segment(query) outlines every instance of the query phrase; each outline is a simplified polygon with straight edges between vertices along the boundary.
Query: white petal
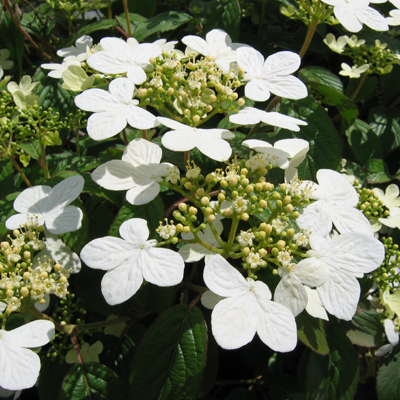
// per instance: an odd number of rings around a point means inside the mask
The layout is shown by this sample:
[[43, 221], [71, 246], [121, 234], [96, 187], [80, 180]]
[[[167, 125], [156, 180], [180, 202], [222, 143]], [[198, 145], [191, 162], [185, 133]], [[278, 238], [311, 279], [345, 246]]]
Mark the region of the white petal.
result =
[[244, 109], [240, 110], [237, 114], [233, 114], [229, 117], [229, 121], [236, 124], [243, 125], [252, 125], [256, 124], [260, 122], [260, 116], [257, 111], [259, 111], [257, 109], [250, 107], [245, 107]]
[[327, 321], [329, 320], [328, 316], [325, 310], [322, 305], [321, 301], [319, 297], [318, 292], [316, 289], [312, 289], [306, 286], [305, 287], [308, 297], [308, 302], [306, 307], [306, 311], [312, 316], [315, 318], [323, 319]]
[[135, 185], [135, 186], [126, 192], [126, 198], [128, 202], [134, 205], [141, 205], [146, 204], [153, 200], [157, 196], [160, 191], [160, 185], [155, 181], [143, 186], [139, 185]]
[[362, 25], [358, 19], [352, 6], [347, 3], [348, 2], [344, 2], [334, 7], [334, 12], [336, 17], [343, 26], [349, 31], [354, 33], [358, 32], [362, 29]]
[[[169, 249], [152, 247], [147, 249], [148, 258], [143, 266], [143, 276], [146, 281], [162, 287], [169, 286], [173, 286], [178, 284], [183, 280], [184, 262], [181, 256], [176, 252]], [[142, 252], [146, 254], [146, 251]]]
[[307, 206], [296, 220], [297, 225], [302, 229], [325, 236], [332, 230], [332, 223], [329, 212], [329, 206], [326, 202], [321, 200], [311, 204]]
[[337, 230], [341, 233], [351, 232], [360, 233], [365, 233], [373, 236], [373, 229], [371, 224], [361, 211], [355, 208], [348, 207], [344, 207], [339, 205], [331, 205], [331, 218]]
[[147, 77], [147, 76], [145, 72], [141, 66], [137, 65], [133, 65], [132, 67], [131, 65], [127, 71], [127, 77], [133, 82], [137, 85], [139, 85], [146, 81]]
[[78, 208], [73, 206], [69, 206], [62, 208], [57, 208], [46, 214], [45, 221], [46, 228], [52, 233], [57, 235], [69, 232], [75, 231], [81, 228], [83, 215], [82, 211]]
[[207, 254], [214, 255], [216, 254], [197, 243], [193, 243], [191, 244], [187, 244], [182, 247], [179, 249], [179, 253], [183, 259], [186, 263], [191, 263], [196, 262], [200, 260], [206, 256]]
[[274, 295], [274, 301], [284, 306], [291, 311], [294, 316], [296, 316], [302, 312], [306, 306], [308, 300], [307, 293], [301, 282], [294, 276], [295, 275], [290, 273], [283, 277], [277, 286]]
[[130, 105], [126, 111], [126, 117], [129, 125], [137, 129], [149, 129], [157, 126], [156, 118], [153, 114], [146, 110], [138, 106]]
[[306, 85], [299, 79], [293, 76], [289, 75], [290, 76], [277, 76], [274, 80], [270, 80], [266, 81], [267, 85], [269, 91], [278, 96], [286, 98], [295, 100], [300, 99], [307, 97], [308, 93]]
[[145, 244], [148, 239], [150, 233], [148, 228], [147, 221], [143, 219], [139, 218], [132, 218], [122, 223], [119, 229], [119, 232], [122, 238], [128, 242], [134, 245], [135, 247], [140, 248]]
[[399, 342], [399, 333], [396, 329], [395, 325], [391, 319], [385, 319], [384, 323], [385, 333], [389, 341], [392, 346], [396, 346]]
[[119, 74], [127, 72], [131, 65], [126, 57], [126, 53], [122, 52], [106, 51], [100, 51], [90, 56], [87, 61], [90, 67], [96, 70], [104, 73], [115, 74]]
[[169, 118], [161, 117], [157, 117], [157, 119], [161, 124], [170, 128], [174, 130], [186, 130], [191, 131], [195, 130], [193, 128], [186, 125], [178, 122]]
[[112, 160], [103, 164], [98, 167], [93, 171], [91, 176], [93, 180], [99, 185], [109, 190], [128, 190], [134, 186], [133, 176], [132, 178], [134, 167], [130, 163], [123, 160]]
[[358, 9], [356, 13], [359, 20], [366, 25], [372, 29], [376, 31], [387, 31], [389, 28], [388, 24], [384, 17], [376, 10], [370, 7], [363, 9]]
[[119, 52], [122, 54], [126, 54], [126, 52], [130, 51], [130, 47], [129, 44], [122, 39], [113, 37], [105, 37], [100, 40], [100, 44], [103, 50], [106, 51], [114, 51]]
[[[42, 346], [48, 343], [53, 337], [55, 333], [55, 328], [54, 324], [50, 321], [42, 320], [36, 320], [17, 328], [12, 331], [13, 341], [21, 347], [28, 348], [33, 348]], [[11, 332], [7, 333], [10, 334]]]
[[299, 281], [308, 286], [312, 287], [316, 287], [321, 285], [326, 282], [329, 276], [329, 267], [325, 264], [325, 259], [311, 257], [311, 258], [301, 260], [296, 266], [296, 269], [290, 274], [294, 274]]
[[228, 142], [222, 139], [217, 139], [209, 137], [206, 135], [200, 135], [202, 136], [200, 140], [197, 140], [197, 146], [198, 150], [208, 157], [214, 160], [222, 162], [223, 161], [227, 161], [230, 157], [232, 153], [232, 149]]
[[[309, 150], [309, 142], [303, 139], [299, 139], [295, 138], [296, 139], [285, 139], [277, 141], [274, 145], [275, 148], [280, 149], [288, 153], [290, 158], [296, 157], [300, 152], [300, 154], [305, 153]], [[293, 119], [297, 125], [305, 125], [308, 124], [304, 121], [290, 117], [284, 116], [285, 117]], [[268, 113], [271, 114], [273, 113]]]
[[160, 163], [162, 155], [162, 151], [160, 147], [156, 144], [144, 139], [138, 138], [130, 142], [126, 148], [122, 157], [122, 160], [126, 161], [136, 167], [143, 164], [148, 164], [152, 163], [156, 164]]
[[236, 50], [236, 57], [238, 65], [242, 68], [247, 72], [253, 75], [262, 75], [262, 70], [264, 63], [264, 58], [262, 54], [256, 50], [250, 47], [242, 47]]
[[132, 81], [126, 78], [118, 78], [111, 81], [109, 85], [109, 89], [110, 93], [118, 99], [120, 103], [127, 104], [132, 100], [134, 91], [135, 91], [135, 87]]
[[122, 105], [117, 100], [117, 98], [110, 93], [101, 89], [93, 88], [87, 90], [76, 96], [74, 101], [76, 106], [81, 109], [85, 111], [96, 112], [101, 112], [120, 107]]
[[210, 45], [203, 39], [197, 36], [191, 35], [189, 35], [182, 38], [182, 42], [187, 46], [188, 46], [196, 52], [206, 56], [206, 55], [210, 55]]
[[125, 128], [127, 124], [126, 111], [126, 107], [123, 108], [106, 111], [93, 114], [89, 117], [87, 125], [87, 131], [90, 137], [95, 140], [103, 140], [114, 136], [120, 132]]
[[204, 307], [212, 310], [215, 306], [217, 304], [223, 299], [225, 298], [223, 297], [218, 295], [209, 290], [208, 290], [204, 292], [201, 298], [201, 302]]
[[248, 82], [245, 87], [245, 96], [255, 101], [267, 101], [270, 96], [269, 86], [267, 82], [264, 80], [260, 78], [254, 78]]
[[269, 56], [266, 60], [263, 67], [263, 75], [274, 75], [283, 76], [291, 74], [298, 70], [301, 63], [301, 59], [299, 55], [293, 52], [289, 51], [280, 51]]
[[[165, 133], [161, 140], [163, 145], [170, 150], [175, 151], [188, 151], [196, 147], [197, 141], [197, 135], [193, 131], [183, 130], [178, 130], [180, 131], [174, 130], [176, 131], [170, 131]], [[160, 118], [157, 119], [160, 120]]]
[[[17, 214], [13, 215], [9, 218], [7, 220], [5, 224], [6, 228], [9, 230], [19, 229], [22, 226], [28, 222], [28, 218], [33, 218], [33, 214], [25, 213], [21, 214]], [[42, 218], [41, 219], [39, 215], [38, 225], [43, 225], [44, 222]], [[34, 215], [38, 216], [37, 214]]]
[[31, 213], [42, 213], [44, 209], [45, 199], [50, 193], [52, 189], [48, 186], [41, 185], [39, 186], [34, 186], [26, 189], [18, 195], [14, 202], [13, 207], [17, 212], [24, 213], [30, 212]]

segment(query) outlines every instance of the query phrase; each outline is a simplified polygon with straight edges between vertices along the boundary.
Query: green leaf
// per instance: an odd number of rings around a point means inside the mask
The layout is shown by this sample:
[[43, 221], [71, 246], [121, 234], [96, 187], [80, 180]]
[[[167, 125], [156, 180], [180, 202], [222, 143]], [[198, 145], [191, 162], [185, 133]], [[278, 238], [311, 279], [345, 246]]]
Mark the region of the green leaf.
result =
[[156, 33], [174, 30], [183, 25], [187, 23], [191, 20], [191, 16], [185, 13], [181, 12], [173, 11], [169, 11], [157, 15], [137, 25], [136, 29], [132, 33], [135, 38], [140, 42], [149, 36]]
[[[132, 33], [136, 31], [140, 25], [142, 23], [146, 22], [147, 18], [135, 13], [129, 13], [129, 18], [131, 30]], [[115, 17], [120, 25], [121, 25], [125, 32], [129, 32], [125, 14], [124, 13]], [[135, 34], [134, 33], [135, 38], [137, 39]]]
[[370, 108], [369, 114], [369, 118], [371, 128], [379, 138], [386, 156], [387, 155], [395, 150], [400, 147], [400, 109], [385, 109], [381, 107]]
[[[14, 173], [13, 168], [11, 162], [8, 158], [2, 158], [4, 159], [0, 159], [0, 180], [1, 192], [0, 197], [2, 198], [12, 191], [14, 191], [14, 179], [13, 181]], [[0, 216], [2, 214], [1, 210], [0, 212]]]
[[228, 33], [234, 43], [239, 39], [240, 15], [239, 2], [236, 0], [214, 0], [208, 8], [208, 12], [205, 18], [203, 28], [204, 34], [216, 28], [221, 29]]
[[150, 233], [150, 238], [159, 238], [158, 234], [156, 234], [155, 230], [159, 225], [159, 221], [163, 221], [163, 205], [160, 197], [156, 197], [154, 200], [147, 204], [139, 206], [135, 206], [128, 203], [123, 206], [120, 210], [118, 214], [110, 228], [109, 235], [119, 237], [119, 228], [122, 223], [129, 219], [134, 218], [142, 218], [147, 220]]
[[381, 365], [378, 371], [377, 376], [377, 394], [379, 400], [400, 400], [400, 378], [399, 380], [400, 372], [400, 352], [398, 348], [396, 352], [392, 354], [388, 361]]
[[299, 78], [307, 85], [312, 82], [314, 83], [318, 83], [333, 89], [343, 94], [343, 84], [339, 77], [328, 70], [324, 68], [317, 66], [308, 66], [299, 70]]
[[15, 199], [19, 194], [19, 192], [15, 193], [12, 193], [6, 196], [5, 197], [5, 198], [0, 200], [0, 237], [5, 235], [8, 231], [8, 230], [5, 226], [6, 219], [7, 220], [11, 215], [15, 214], [15, 212], [13, 208], [13, 203]]
[[132, 13], [136, 13], [139, 14], [144, 17], [148, 18], [152, 17], [155, 13], [157, 8], [157, 0], [147, 0], [144, 2], [139, 2], [136, 0], [128, 0], [128, 8]]
[[28, 13], [23, 13], [22, 15], [21, 24], [25, 29], [28, 33], [35, 35], [39, 37], [46, 37], [50, 35], [52, 31], [55, 26], [54, 15], [52, 8], [47, 3], [35, 7], [35, 10]]
[[20, 143], [19, 146], [22, 149], [30, 156], [34, 159], [37, 160], [40, 158], [41, 151], [40, 147], [40, 143], [36, 141], [32, 141], [34, 142], [30, 142]]
[[296, 318], [298, 334], [298, 338], [307, 346], [317, 353], [323, 355], [329, 354], [329, 348], [327, 340], [326, 333], [325, 322], [322, 320], [311, 316], [306, 312], [304, 312], [299, 315]]
[[354, 316], [351, 323], [353, 328], [348, 331], [347, 335], [351, 342], [359, 346], [368, 347], [375, 347], [381, 345], [382, 340], [383, 328], [379, 315], [374, 309], [370, 311], [366, 311]]
[[329, 343], [330, 353], [324, 356], [318, 354], [313, 352], [310, 355], [307, 367], [306, 378], [307, 399], [318, 400], [352, 400], [356, 390], [358, 378], [358, 356], [351, 342], [341, 330], [337, 322], [332, 318], [329, 324]]
[[311, 146], [306, 159], [298, 168], [300, 179], [310, 179], [315, 180], [315, 176], [318, 169], [327, 168], [334, 170], [339, 170], [341, 164], [340, 143], [340, 139], [338, 133], [333, 125], [331, 120], [325, 110], [316, 100], [310, 96], [301, 100], [295, 101], [284, 99], [283, 100], [279, 111], [287, 115], [307, 121], [308, 126], [302, 126], [300, 132], [296, 133], [286, 130], [281, 129], [276, 137], [276, 140], [293, 137], [302, 138], [308, 141]]
[[380, 183], [389, 182], [392, 178], [389, 172], [388, 166], [384, 160], [380, 159], [371, 159], [366, 163], [365, 168], [367, 172], [367, 179], [368, 183]]
[[195, 400], [202, 381], [202, 376], [206, 360], [207, 336], [207, 329], [201, 311], [195, 307], [191, 308], [186, 305], [180, 305], [170, 309], [160, 316], [145, 335], [138, 349], [133, 362], [131, 377], [130, 400]]
[[125, 399], [127, 395], [127, 388], [124, 384], [112, 370], [102, 364], [94, 363], [85, 363], [85, 369], [87, 381], [90, 391], [90, 397], [87, 391], [84, 373], [80, 364], [75, 364], [66, 377], [64, 381], [59, 399], [62, 400], [102, 400]]
[[361, 120], [356, 119], [352, 125], [346, 130], [346, 134], [350, 146], [357, 159], [360, 163], [365, 164], [369, 159], [374, 158], [382, 158], [382, 150], [381, 143], [375, 132], [368, 124]]

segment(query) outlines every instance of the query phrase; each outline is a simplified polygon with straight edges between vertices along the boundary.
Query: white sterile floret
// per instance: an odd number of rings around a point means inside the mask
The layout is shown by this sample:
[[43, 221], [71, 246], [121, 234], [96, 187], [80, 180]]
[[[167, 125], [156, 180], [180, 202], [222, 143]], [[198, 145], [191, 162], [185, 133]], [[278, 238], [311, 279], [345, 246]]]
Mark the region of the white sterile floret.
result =
[[242, 47], [236, 50], [236, 57], [239, 67], [245, 70], [244, 81], [248, 82], [245, 87], [245, 96], [256, 101], [266, 101], [270, 96], [270, 92], [278, 96], [290, 99], [300, 99], [306, 97], [308, 94], [306, 85], [299, 79], [291, 75], [300, 67], [301, 60], [298, 54], [288, 51], [282, 51], [269, 56], [264, 62], [264, 58], [261, 53], [250, 47]]
[[358, 203], [359, 199], [357, 192], [350, 182], [340, 173], [332, 170], [322, 169], [317, 172], [317, 179], [320, 185], [314, 184], [310, 199], [318, 200], [304, 208], [299, 218], [295, 220], [299, 227], [324, 236], [328, 235], [334, 226], [340, 233], [349, 232], [361, 232], [367, 234], [373, 235], [373, 230], [368, 220], [361, 211], [355, 208]]
[[[204, 258], [206, 262], [216, 253], [210, 250], [199, 243], [190, 243], [185, 245], [179, 249], [179, 254], [181, 255], [185, 262], [189, 263], [196, 262]], [[215, 248], [221, 248], [221, 246], [210, 227], [208, 223], [204, 231], [199, 231], [197, 234], [202, 243], [206, 244]], [[213, 225], [218, 235], [222, 235], [221, 234], [223, 230], [223, 226], [220, 220], [216, 219], [213, 223]], [[187, 240], [193, 240], [195, 236], [191, 233], [182, 233], [182, 239]]]
[[98, 71], [110, 74], [118, 74], [127, 73], [127, 77], [136, 84], [139, 85], [146, 81], [147, 76], [145, 71], [151, 71], [153, 68], [149, 60], [153, 57], [158, 57], [162, 52], [161, 47], [155, 44], [144, 43], [133, 46], [123, 40], [118, 38], [107, 37], [100, 40], [100, 44], [103, 50], [95, 53], [89, 57], [87, 61], [90, 67]]
[[113, 160], [101, 165], [94, 170], [92, 174], [92, 179], [101, 186], [109, 190], [128, 190], [126, 194], [126, 198], [128, 202], [134, 205], [140, 205], [145, 204], [151, 201], [157, 196], [160, 191], [160, 183], [164, 177], [168, 176], [173, 165], [169, 163], [160, 163], [162, 156], [162, 151], [159, 145], [140, 138], [137, 138], [130, 142], [123, 153], [122, 160]]
[[51, 70], [48, 74], [48, 76], [57, 79], [61, 79], [62, 77], [63, 72], [67, 70], [70, 65], [72, 65], [81, 66], [81, 62], [74, 56], [69, 56], [65, 58], [61, 64], [55, 63], [49, 63], [43, 64], [42, 63], [41, 68], [49, 70]]
[[235, 137], [235, 135], [229, 131], [224, 129], [203, 129], [191, 127], [165, 117], [157, 117], [157, 121], [166, 126], [172, 129], [164, 134], [161, 140], [163, 145], [168, 149], [174, 151], [188, 151], [196, 148], [202, 153], [213, 160], [220, 161], [225, 161], [229, 159], [232, 153], [232, 150], [229, 144], [225, 139], [231, 139]]
[[374, 195], [378, 196], [378, 198], [386, 207], [390, 209], [393, 207], [400, 207], [400, 199], [399, 195], [400, 193], [399, 188], [398, 186], [394, 184], [389, 184], [391, 185], [388, 185], [384, 193], [382, 189], [376, 188], [373, 189], [374, 193]]
[[140, 100], [134, 99], [135, 87], [132, 81], [126, 78], [118, 78], [109, 83], [109, 91], [94, 88], [87, 90], [75, 97], [75, 102], [76, 106], [85, 111], [89, 111], [94, 113], [88, 118], [87, 129], [89, 136], [96, 140], [101, 140], [112, 137], [122, 131], [128, 124], [137, 129], [147, 129], [157, 126], [156, 119], [149, 111], [137, 106]]
[[[302, 267], [306, 271], [318, 268], [324, 268], [328, 267], [328, 276], [325, 283], [317, 287], [318, 294], [325, 309], [331, 314], [341, 319], [347, 320], [351, 320], [355, 314], [360, 296], [360, 286], [356, 278], [361, 278], [366, 273], [370, 273], [380, 266], [384, 259], [385, 255], [385, 250], [383, 244], [371, 235], [353, 232], [349, 232], [336, 236], [332, 239], [314, 234], [310, 235], [310, 244], [311, 250], [307, 251], [308, 258], [302, 260], [297, 264], [297, 268]], [[307, 285], [312, 287], [318, 285]]]
[[208, 288], [217, 295], [224, 297], [214, 307], [211, 317], [212, 332], [218, 344], [225, 349], [235, 349], [243, 346], [250, 342], [257, 333], [262, 341], [274, 351], [285, 352], [291, 351], [296, 347], [297, 339], [296, 323], [292, 313], [285, 307], [280, 304], [271, 301], [271, 292], [265, 283], [251, 279], [246, 279], [220, 255], [215, 255], [206, 263], [204, 271], [204, 280]]
[[397, 330], [393, 320], [389, 319], [385, 319], [384, 324], [385, 333], [389, 342], [389, 344], [384, 345], [378, 349], [375, 353], [375, 356], [381, 356], [393, 350], [393, 349], [399, 342], [399, 331]]
[[4, 71], [12, 68], [14, 64], [14, 62], [8, 59], [10, 55], [10, 51], [7, 49], [1, 49], [0, 52], [0, 79], [3, 77]]
[[14, 230], [27, 223], [31, 220], [35, 219], [39, 225], [45, 225], [49, 232], [56, 235], [75, 231], [80, 229], [83, 213], [79, 208], [68, 205], [78, 197], [82, 190], [84, 185], [84, 180], [81, 176], [77, 175], [64, 180], [52, 188], [44, 185], [36, 186], [25, 189], [15, 200], [13, 206], [15, 211], [20, 213], [10, 217], [6, 222], [7, 229]]
[[[370, 7], [369, 6], [370, 0], [323, 0], [323, 2], [334, 7], [333, 11], [336, 17], [343, 26], [350, 32], [359, 32], [362, 28], [364, 24], [376, 31], [385, 31], [389, 29], [384, 17], [376, 10]], [[371, 3], [378, 3], [378, 1], [374, 1]]]
[[89, 268], [99, 269], [107, 271], [102, 279], [101, 290], [107, 303], [111, 305], [123, 303], [134, 295], [140, 287], [144, 279], [149, 282], [158, 286], [173, 286], [183, 281], [184, 261], [178, 253], [169, 249], [157, 248], [157, 240], [148, 240], [149, 232], [146, 221], [139, 218], [132, 218], [121, 224], [119, 231], [122, 239], [114, 237], [107, 237], [96, 239], [90, 242], [82, 249], [81, 258]]
[[328, 33], [323, 41], [331, 50], [337, 53], [343, 53], [344, 49], [348, 43], [348, 36], [344, 35], [345, 36], [341, 36], [336, 40], [335, 36], [331, 33]]
[[23, 95], [27, 96], [31, 95], [36, 86], [40, 83], [38, 82], [32, 83], [32, 79], [30, 76], [26, 75], [21, 78], [20, 84], [16, 84], [18, 83], [12, 81], [7, 84], [7, 90], [12, 94], [16, 93], [14, 92], [20, 91]]
[[0, 330], [0, 355], [1, 363], [0, 386], [8, 390], [19, 390], [29, 388], [35, 385], [40, 371], [40, 359], [38, 355], [29, 349], [39, 347], [48, 343], [53, 337], [55, 333], [55, 328], [53, 322], [42, 320], [36, 320], [10, 331]]
[[214, 29], [207, 33], [205, 40], [197, 36], [191, 35], [183, 37], [181, 41], [193, 50], [205, 56], [209, 56], [213, 58], [220, 69], [221, 68], [226, 74], [230, 69], [230, 64], [236, 61], [235, 54], [235, 50], [246, 45], [238, 43], [232, 43], [230, 36], [227, 33], [220, 29]]
[[326, 311], [322, 305], [321, 301], [319, 297], [318, 292], [316, 289], [312, 289], [307, 286], [303, 286], [306, 290], [308, 298], [308, 300], [306, 308], [305, 308], [308, 314], [309, 314], [315, 318], [323, 319], [327, 321], [329, 320], [328, 313], [327, 315]]
[[57, 55], [64, 58], [70, 56], [74, 56], [81, 62], [85, 61], [91, 54], [90, 50], [93, 44], [93, 40], [89, 35], [85, 35], [75, 40], [75, 47], [71, 47], [63, 48], [57, 51]]
[[345, 76], [349, 76], [349, 78], [360, 78], [361, 75], [369, 69], [369, 64], [365, 64], [359, 67], [354, 66], [350, 67], [348, 64], [344, 63], [341, 64], [342, 69], [339, 73], [340, 75]]
[[300, 130], [299, 125], [307, 125], [307, 122], [301, 120], [296, 118], [290, 117], [286, 115], [275, 112], [268, 112], [251, 107], [245, 107], [236, 114], [232, 114], [229, 118], [230, 122], [241, 125], [252, 125], [256, 124], [260, 122], [274, 126], [298, 132]]
[[400, 9], [394, 9], [389, 12], [390, 17], [387, 17], [386, 20], [389, 26], [396, 26], [400, 25]]

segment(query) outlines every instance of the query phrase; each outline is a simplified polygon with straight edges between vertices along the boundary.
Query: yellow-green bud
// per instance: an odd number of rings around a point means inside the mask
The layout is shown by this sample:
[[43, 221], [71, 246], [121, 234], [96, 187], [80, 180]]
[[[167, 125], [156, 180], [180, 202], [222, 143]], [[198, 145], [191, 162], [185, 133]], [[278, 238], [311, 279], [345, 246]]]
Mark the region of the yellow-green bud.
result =
[[287, 231], [287, 235], [290, 237], [294, 236], [295, 232], [296, 231], [292, 228], [289, 228]]
[[23, 280], [29, 280], [29, 279], [31, 275], [31, 273], [26, 271], [27, 272], [24, 272], [23, 276]]
[[6, 241], [2, 242], [1, 243], [1, 248], [4, 250], [8, 249], [10, 246], [9, 242], [4, 242]]
[[236, 186], [238, 182], [237, 178], [234, 177], [229, 180], [229, 184], [232, 186]]
[[261, 257], [263, 257], [267, 255], [267, 253], [266, 249], [262, 248], [258, 250], [258, 252]]
[[210, 202], [209, 198], [207, 197], [202, 197], [200, 201], [203, 206], [208, 206]]
[[208, 105], [205, 107], [205, 111], [208, 113], [210, 113], [213, 109], [214, 108], [210, 105]]
[[276, 206], [277, 208], [281, 208], [282, 206], [282, 201], [281, 200], [277, 200], [276, 202]]
[[297, 219], [300, 215], [301, 214], [297, 211], [295, 211], [290, 215], [294, 218]]
[[217, 101], [217, 97], [214, 95], [210, 95], [209, 97], [209, 101], [213, 103]]
[[273, 249], [272, 247], [271, 253], [273, 256], [277, 256], [279, 253], [279, 249], [275, 247]]
[[287, 204], [285, 208], [285, 212], [288, 213], [289, 213], [293, 212], [293, 208], [294, 209], [292, 204]]
[[173, 217], [178, 220], [182, 219], [182, 215], [178, 210], [174, 210], [173, 213]]
[[186, 212], [187, 208], [187, 204], [185, 203], [181, 203], [178, 205], [178, 209], [183, 212]]
[[179, 223], [179, 224], [176, 225], [176, 231], [177, 233], [181, 233], [184, 229], [184, 226], [183, 225]]
[[26, 287], [22, 287], [20, 291], [20, 292], [23, 297], [27, 297], [29, 294], [29, 289]]
[[174, 237], [171, 239], [171, 243], [173, 244], [177, 244], [179, 241], [180, 240], [176, 237]]
[[189, 210], [189, 214], [193, 216], [197, 214], [198, 211], [197, 208], [193, 207], [190, 207]]
[[241, 214], [241, 218], [243, 221], [247, 221], [249, 218], [249, 214], [247, 213], [243, 213]]
[[31, 253], [28, 251], [24, 251], [23, 256], [24, 259], [29, 259], [31, 257]]
[[250, 253], [250, 248], [248, 247], [244, 247], [246, 248], [243, 248], [242, 253], [245, 255], [243, 256], [248, 256]]
[[240, 107], [244, 105], [245, 104], [245, 100], [243, 98], [239, 98], [237, 101], [238, 106]]
[[171, 87], [167, 90], [166, 94], [170, 96], [171, 96], [173, 95], [175, 91], [174, 88]]
[[137, 93], [137, 97], [141, 98], [146, 97], [147, 97], [148, 93], [147, 89], [142, 88], [140, 89], [139, 89]]
[[258, 234], [259, 241], [260, 240], [264, 240], [266, 236], [266, 232], [264, 231], [260, 231]]
[[198, 115], [194, 115], [192, 119], [194, 123], [195, 123], [197, 124], [200, 120], [200, 116]]
[[204, 196], [205, 194], [205, 192], [203, 188], [199, 188], [198, 190], [197, 188], [196, 194], [200, 197]]
[[223, 179], [223, 180], [220, 181], [220, 182], [221, 187], [225, 187], [224, 188], [228, 186], [228, 185], [227, 181]]
[[218, 196], [218, 200], [221, 204], [225, 199], [225, 195], [221, 193], [219, 193]]
[[211, 214], [212, 215], [208, 215], [206, 219], [209, 224], [210, 222], [210, 224], [214, 222], [216, 219], [215, 215]]
[[205, 179], [206, 182], [208, 183], [212, 183], [214, 179], [213, 175], [212, 174], [208, 174]]
[[260, 200], [259, 205], [259, 207], [264, 208], [268, 207], [267, 206], [267, 202], [264, 200]]
[[283, 249], [286, 245], [286, 242], [282, 240], [280, 240], [276, 243], [276, 247], [279, 249]]
[[185, 233], [189, 233], [190, 231], [190, 227], [188, 226], [184, 226], [183, 229], [184, 234]]
[[224, 210], [223, 213], [226, 217], [230, 217], [233, 213], [232, 209], [230, 208], [228, 208]]
[[13, 234], [15, 237], [19, 237], [20, 233], [20, 231], [16, 229], [17, 230], [13, 230]]
[[189, 190], [191, 189], [192, 185], [192, 183], [190, 182], [186, 182], [184, 185], [185, 188]]

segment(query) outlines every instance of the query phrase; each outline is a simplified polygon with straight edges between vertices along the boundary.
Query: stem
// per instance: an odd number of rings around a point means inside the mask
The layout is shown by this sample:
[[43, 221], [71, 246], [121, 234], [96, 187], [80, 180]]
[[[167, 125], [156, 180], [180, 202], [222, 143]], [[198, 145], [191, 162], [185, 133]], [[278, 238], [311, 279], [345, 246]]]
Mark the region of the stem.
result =
[[123, 5], [126, 19], [128, 31], [129, 36], [132, 37], [131, 27], [130, 24], [129, 11], [128, 7], [127, 0], [123, 0]]
[[79, 129], [77, 128], [75, 128], [75, 133], [76, 147], [76, 151], [79, 158], [80, 156], [80, 150], [79, 133]]
[[308, 29], [306, 37], [302, 47], [299, 53], [299, 55], [302, 59], [305, 54], [310, 44], [316, 29], [317, 25], [318, 25], [320, 20], [317, 18], [313, 17], [311, 22], [309, 26], [308, 25]]
[[267, 1], [265, 0], [263, 0], [262, 3], [261, 14], [259, 23], [258, 34], [259, 36], [261, 33], [262, 27], [265, 15], [266, 5]]
[[52, 57], [43, 51], [36, 43], [29, 34], [21, 25], [13, 12], [8, 0], [3, 0], [3, 2], [9, 13], [10, 13], [11, 17], [18, 28], [33, 46], [41, 55], [49, 60], [51, 60]]
[[10, 160], [12, 164], [16, 169], [20, 175], [27, 185], [29, 187], [33, 186], [32, 185], [24, 173], [19, 166], [15, 159], [15, 157], [13, 154], [10, 158]]
[[82, 368], [82, 370], [84, 377], [86, 388], [89, 398], [90, 399], [92, 399], [91, 394], [90, 388], [88, 382], [83, 360], [75, 334], [76, 333], [72, 333], [70, 337], [72, 343], [79, 362]]
[[147, 129], [146, 129], [142, 131], [142, 135], [143, 139], [147, 139], [146, 140], [148, 139], [147, 134]]
[[50, 176], [47, 163], [45, 151], [46, 146], [45, 145], [41, 143], [41, 158], [43, 163], [42, 166], [44, 173], [44, 178], [46, 179], [50, 178]]
[[111, 0], [108, 0], [108, 19], [112, 19], [112, 5]]
[[363, 85], [364, 84], [367, 77], [369, 75], [368, 72], [365, 72], [362, 77], [355, 91], [350, 99], [352, 101], [354, 101], [360, 90]]
[[190, 161], [190, 151], [185, 151], [184, 154], [184, 162], [185, 166], [189, 165]]
[[187, 288], [199, 293], [202, 293], [206, 291], [208, 289], [205, 287], [200, 286], [189, 282], [186, 282], [182, 285], [185, 286]]
[[124, 128], [122, 132], [123, 134], [123, 141], [125, 145], [128, 145], [128, 141], [125, 128]]
[[234, 240], [236, 236], [236, 233], [238, 226], [240, 218], [234, 216], [232, 220], [231, 230], [230, 231], [227, 245], [225, 249], [225, 254], [229, 255], [229, 253], [231, 250]]

